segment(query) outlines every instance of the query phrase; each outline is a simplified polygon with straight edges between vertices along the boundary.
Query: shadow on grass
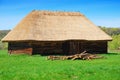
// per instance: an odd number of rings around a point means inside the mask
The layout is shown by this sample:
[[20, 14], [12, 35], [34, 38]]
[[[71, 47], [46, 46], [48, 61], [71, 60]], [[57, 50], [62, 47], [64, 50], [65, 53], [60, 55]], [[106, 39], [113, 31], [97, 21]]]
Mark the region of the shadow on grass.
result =
[[120, 53], [114, 52], [110, 52], [106, 54], [110, 55], [120, 55]]
[[109, 49], [108, 54], [113, 55], [120, 55], [120, 50], [110, 50]]

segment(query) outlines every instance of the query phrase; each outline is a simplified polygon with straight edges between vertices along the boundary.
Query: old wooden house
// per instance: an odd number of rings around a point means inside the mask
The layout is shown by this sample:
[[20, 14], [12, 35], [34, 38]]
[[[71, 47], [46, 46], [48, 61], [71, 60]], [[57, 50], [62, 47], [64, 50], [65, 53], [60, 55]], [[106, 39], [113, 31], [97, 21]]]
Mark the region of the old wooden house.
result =
[[34, 10], [25, 17], [18, 25], [5, 36], [2, 40], [4, 42], [8, 42], [8, 49], [9, 53], [26, 53], [31, 55], [34, 54], [40, 54], [44, 55], [48, 54], [63, 54], [67, 55], [79, 53], [84, 51], [85, 49], [87, 52], [96, 53], [107, 53], [107, 43], [113, 39], [109, 36], [98, 27], [95, 25], [82, 14], [78, 12], [60, 12], [44, 11]]

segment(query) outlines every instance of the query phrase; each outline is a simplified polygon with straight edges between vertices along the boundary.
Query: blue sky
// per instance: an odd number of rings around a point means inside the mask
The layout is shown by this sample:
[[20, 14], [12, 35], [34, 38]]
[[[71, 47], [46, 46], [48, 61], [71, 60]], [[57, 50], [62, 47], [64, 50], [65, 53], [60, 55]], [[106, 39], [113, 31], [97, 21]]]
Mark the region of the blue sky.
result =
[[115, 27], [120, 27], [120, 0], [0, 0], [0, 30], [7, 29], [11, 29], [15, 27], [25, 16], [33, 10], [35, 9], [38, 10], [44, 10], [61, 11], [78, 11], [85, 15], [88, 18], [94, 23], [98, 26]]

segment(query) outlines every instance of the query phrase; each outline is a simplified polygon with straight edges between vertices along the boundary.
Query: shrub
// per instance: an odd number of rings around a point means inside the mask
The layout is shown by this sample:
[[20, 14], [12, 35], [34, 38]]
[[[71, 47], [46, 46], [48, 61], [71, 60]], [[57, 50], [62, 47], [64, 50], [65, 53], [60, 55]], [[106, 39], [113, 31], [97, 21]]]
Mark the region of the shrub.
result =
[[109, 49], [114, 50], [119, 48], [120, 46], [120, 34], [118, 35], [114, 35], [112, 36], [113, 40], [112, 41], [108, 43]]

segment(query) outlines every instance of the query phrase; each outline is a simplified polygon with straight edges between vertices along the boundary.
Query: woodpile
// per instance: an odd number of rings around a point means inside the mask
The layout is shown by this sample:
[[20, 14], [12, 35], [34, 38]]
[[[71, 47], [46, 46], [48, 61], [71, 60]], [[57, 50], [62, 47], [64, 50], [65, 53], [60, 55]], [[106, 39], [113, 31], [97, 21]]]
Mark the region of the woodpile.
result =
[[75, 59], [87, 60], [98, 59], [103, 58], [103, 56], [99, 56], [95, 54], [86, 53], [86, 51], [83, 52], [79, 54], [72, 55], [68, 56], [48, 56], [47, 59], [50, 60], [77, 60]]

